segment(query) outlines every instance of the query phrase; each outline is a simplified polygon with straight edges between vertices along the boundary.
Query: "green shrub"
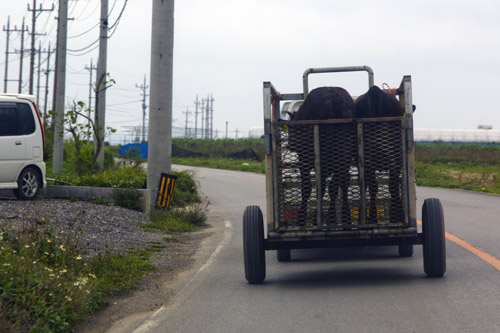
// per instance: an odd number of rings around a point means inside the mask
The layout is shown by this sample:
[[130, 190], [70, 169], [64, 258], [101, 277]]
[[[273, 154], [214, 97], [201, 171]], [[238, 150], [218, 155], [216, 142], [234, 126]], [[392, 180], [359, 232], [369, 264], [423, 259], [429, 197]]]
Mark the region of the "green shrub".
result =
[[194, 231], [205, 224], [206, 220], [206, 208], [199, 205], [194, 205], [186, 208], [175, 208], [167, 210], [155, 210], [150, 215], [151, 222], [140, 224], [146, 231], [161, 231], [170, 234], [189, 231]]
[[264, 140], [262, 139], [245, 138], [236, 140], [234, 139], [202, 139], [180, 138], [173, 138], [172, 143], [173, 157], [178, 158], [200, 157], [205, 156], [205, 158], [215, 158], [213, 157], [227, 158], [246, 159], [260, 161], [264, 160]]
[[122, 189], [113, 191], [113, 200], [115, 204], [122, 207], [136, 210], [140, 210], [140, 204], [141, 194], [138, 190], [130, 189], [120, 190]]
[[15, 322], [19, 331], [52, 332], [70, 332], [74, 323], [87, 317], [92, 312], [105, 304], [106, 298], [110, 293], [134, 287], [142, 275], [154, 268], [151, 264], [133, 254], [123, 255], [99, 255], [87, 260], [75, 247], [75, 235], [55, 234], [50, 230], [41, 230], [39, 221], [32, 221], [16, 232], [0, 226], [0, 300], [3, 317]]
[[111, 169], [101, 173], [85, 175], [79, 179], [73, 179], [74, 184], [82, 186], [101, 187], [128, 188], [136, 189], [147, 188], [147, 173], [139, 168], [132, 167], [119, 167]]

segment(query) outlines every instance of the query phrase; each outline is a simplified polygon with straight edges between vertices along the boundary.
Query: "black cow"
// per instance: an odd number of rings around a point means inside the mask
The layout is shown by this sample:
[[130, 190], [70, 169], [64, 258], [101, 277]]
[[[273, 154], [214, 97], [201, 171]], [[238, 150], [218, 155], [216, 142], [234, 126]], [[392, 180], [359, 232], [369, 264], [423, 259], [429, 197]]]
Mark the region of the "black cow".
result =
[[[385, 134], [385, 138], [381, 138], [380, 130], [373, 130], [381, 123], [366, 124], [363, 137], [364, 143], [365, 176], [366, 184], [365, 186], [368, 187], [370, 198], [368, 223], [377, 223], [377, 216], [376, 199], [379, 187], [376, 177], [376, 171], [389, 171], [389, 190], [391, 198], [390, 213], [391, 221], [397, 216], [403, 216], [403, 211], [400, 190], [400, 176], [402, 169], [402, 159], [401, 130], [399, 127], [391, 129], [390, 126], [381, 131], [391, 131]], [[372, 86], [368, 92], [358, 98], [355, 103], [357, 118], [394, 117], [398, 117], [403, 116], [404, 110], [397, 99], [393, 96], [383, 91], [376, 86]]]
[[[338, 156], [342, 154], [355, 152], [355, 141], [343, 140], [350, 142], [341, 144], [329, 141], [341, 127], [346, 125], [333, 125], [325, 124], [320, 126], [320, 146], [321, 194], [318, 198], [323, 198], [325, 192], [326, 178], [332, 176], [328, 189], [330, 198], [328, 220], [335, 223], [336, 215], [335, 201], [340, 187], [342, 195], [342, 216], [350, 216], [350, 209], [348, 203], [349, 169], [352, 161], [352, 156]], [[289, 113], [292, 121], [339, 119], [352, 119], [355, 113], [355, 107], [352, 97], [345, 89], [338, 87], [320, 87], [311, 91], [297, 112]], [[309, 125], [289, 125], [289, 149], [298, 153], [298, 162], [301, 180], [301, 203], [298, 217], [301, 224], [307, 220], [307, 203], [312, 191], [312, 186], [310, 176], [311, 170], [315, 168], [313, 127]], [[350, 144], [354, 147], [345, 147]]]

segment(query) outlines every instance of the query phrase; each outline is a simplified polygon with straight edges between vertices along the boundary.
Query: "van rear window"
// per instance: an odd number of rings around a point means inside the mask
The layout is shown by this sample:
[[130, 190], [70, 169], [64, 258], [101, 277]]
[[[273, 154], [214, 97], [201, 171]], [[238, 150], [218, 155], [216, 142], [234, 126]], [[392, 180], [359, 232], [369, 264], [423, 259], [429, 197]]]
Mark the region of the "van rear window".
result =
[[16, 103], [0, 103], [0, 136], [9, 136], [18, 135], [19, 132], [18, 125], [17, 107]]
[[36, 129], [35, 122], [33, 115], [32, 109], [31, 108], [28, 104], [22, 103], [17, 103], [18, 111], [18, 119], [20, 127], [21, 135], [25, 135], [34, 133]]

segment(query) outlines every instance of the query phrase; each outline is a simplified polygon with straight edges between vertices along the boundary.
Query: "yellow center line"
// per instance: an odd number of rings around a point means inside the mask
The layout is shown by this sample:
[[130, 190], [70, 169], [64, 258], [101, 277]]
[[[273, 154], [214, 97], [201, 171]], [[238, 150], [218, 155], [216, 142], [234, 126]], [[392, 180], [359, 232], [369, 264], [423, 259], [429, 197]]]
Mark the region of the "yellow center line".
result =
[[[486, 262], [491, 265], [499, 271], [500, 271], [500, 260], [494, 256], [490, 254], [478, 247], [474, 246], [468, 242], [448, 232], [445, 232], [445, 237], [449, 240], [462, 247], [480, 258]], [[421, 221], [417, 220], [417, 224], [421, 225]]]

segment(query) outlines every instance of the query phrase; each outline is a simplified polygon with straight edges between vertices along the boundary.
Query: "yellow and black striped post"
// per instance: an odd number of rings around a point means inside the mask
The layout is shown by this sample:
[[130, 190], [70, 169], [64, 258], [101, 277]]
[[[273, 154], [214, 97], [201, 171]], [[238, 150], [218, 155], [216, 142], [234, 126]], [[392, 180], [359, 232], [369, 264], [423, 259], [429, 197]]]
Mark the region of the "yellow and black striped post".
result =
[[163, 173], [162, 172], [159, 185], [158, 194], [156, 205], [162, 208], [171, 208], [171, 203], [175, 186], [176, 184], [177, 176], [169, 174]]

